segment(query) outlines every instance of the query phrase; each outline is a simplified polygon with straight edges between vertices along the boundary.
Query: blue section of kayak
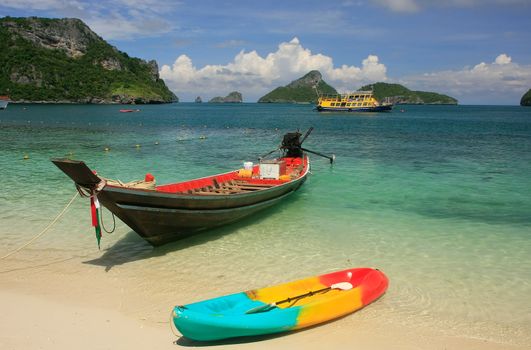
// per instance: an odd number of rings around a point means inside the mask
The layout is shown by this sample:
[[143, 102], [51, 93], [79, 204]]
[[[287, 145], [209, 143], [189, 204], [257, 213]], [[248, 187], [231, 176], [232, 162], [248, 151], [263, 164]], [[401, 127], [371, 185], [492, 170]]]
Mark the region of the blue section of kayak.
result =
[[296, 326], [300, 307], [293, 307], [284, 309], [278, 308], [271, 309], [270, 311], [250, 314], [245, 314], [248, 310], [264, 304], [263, 302], [252, 300], [244, 293], [237, 293], [182, 306], [175, 306], [173, 320], [175, 325], [182, 334], [188, 338], [201, 341], [216, 340], [234, 337], [258, 335], [288, 331]]

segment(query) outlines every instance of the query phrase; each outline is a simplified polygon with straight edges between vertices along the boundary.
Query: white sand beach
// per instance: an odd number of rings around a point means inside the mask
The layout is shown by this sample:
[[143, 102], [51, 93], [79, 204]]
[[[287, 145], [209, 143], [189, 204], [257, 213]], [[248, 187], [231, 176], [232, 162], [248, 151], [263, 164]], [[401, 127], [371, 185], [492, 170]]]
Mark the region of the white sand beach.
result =
[[[369, 311], [379, 303], [385, 303], [386, 296], [364, 310], [332, 322], [305, 330], [268, 337], [230, 340], [214, 343], [199, 343], [174, 335], [169, 324], [170, 311], [175, 301], [190, 297], [178, 287], [172, 292], [157, 290], [157, 286], [152, 284], [141, 290], [132, 286], [130, 277], [118, 270], [106, 272], [101, 268], [83, 264], [80, 258], [65, 260], [51, 264], [41, 264], [13, 259], [2, 262], [0, 276], [0, 348], [6, 350], [17, 349], [129, 349], [174, 349], [192, 347], [213, 346], [217, 349], [318, 349], [327, 348], [398, 349], [526, 349], [527, 347], [462, 336], [450, 335], [443, 331], [435, 329], [414, 329], [390, 322], [382, 323]], [[211, 297], [208, 291], [195, 290], [195, 298]]]

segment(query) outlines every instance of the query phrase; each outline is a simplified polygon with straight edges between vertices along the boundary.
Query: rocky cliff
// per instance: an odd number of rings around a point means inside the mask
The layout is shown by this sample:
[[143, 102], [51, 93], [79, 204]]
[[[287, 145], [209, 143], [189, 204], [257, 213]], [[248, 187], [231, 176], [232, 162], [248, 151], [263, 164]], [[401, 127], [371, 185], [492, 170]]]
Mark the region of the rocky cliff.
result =
[[5, 17], [0, 19], [0, 94], [8, 94], [13, 101], [23, 102], [80, 103], [161, 103], [177, 101], [177, 97], [167, 88], [163, 80], [159, 78], [157, 63], [130, 57], [107, 43], [80, 20], [76, 19], [19, 18]]
[[240, 92], [234, 91], [225, 96], [226, 97], [215, 97], [210, 100], [209, 99], [209, 103], [242, 103], [243, 101], [242, 95]]
[[279, 87], [270, 92], [258, 100], [259, 103], [315, 103], [317, 99], [317, 92], [320, 94], [336, 94], [337, 92], [334, 88], [329, 85], [322, 79], [322, 75], [319, 71], [313, 70], [300, 78], [283, 87]]
[[531, 90], [530, 88], [522, 97], [520, 103], [521, 106], [531, 106]]

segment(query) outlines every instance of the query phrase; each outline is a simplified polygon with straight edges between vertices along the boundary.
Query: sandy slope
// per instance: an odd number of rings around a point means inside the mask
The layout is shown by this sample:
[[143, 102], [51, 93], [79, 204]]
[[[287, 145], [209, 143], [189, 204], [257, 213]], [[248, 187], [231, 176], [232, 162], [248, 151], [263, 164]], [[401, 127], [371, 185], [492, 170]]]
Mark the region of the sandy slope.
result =
[[[24, 267], [25, 262], [10, 261], [0, 272], [0, 349], [91, 349], [171, 349], [209, 345], [195, 342], [175, 336], [170, 329], [168, 320], [174, 297], [149, 291], [145, 295], [129, 291], [128, 279], [117, 274], [104, 273], [99, 269], [70, 261], [51, 266]], [[447, 336], [436, 330], [409, 329], [399, 325], [389, 324], [377, 324], [361, 312], [337, 321], [305, 330], [278, 336], [225, 341], [214, 344], [217, 349], [299, 349], [347, 348], [373, 349], [524, 349], [508, 344], [499, 344], [479, 339]]]

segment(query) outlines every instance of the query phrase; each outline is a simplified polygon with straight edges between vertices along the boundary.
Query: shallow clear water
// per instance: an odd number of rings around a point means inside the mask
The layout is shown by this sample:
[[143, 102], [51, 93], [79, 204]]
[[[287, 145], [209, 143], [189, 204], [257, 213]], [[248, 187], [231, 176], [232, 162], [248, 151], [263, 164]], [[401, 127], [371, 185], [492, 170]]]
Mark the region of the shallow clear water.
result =
[[[315, 126], [315, 130], [305, 143], [306, 148], [337, 155], [337, 162], [331, 167], [325, 159], [312, 156], [312, 176], [299, 192], [280, 205], [240, 223], [154, 249], [141, 240], [123, 224], [118, 222], [116, 234], [103, 236], [101, 253], [97, 251], [86, 200], [78, 199], [64, 218], [48, 233], [16, 258], [29, 263], [36, 259], [53, 261], [89, 253], [97, 258], [83, 262], [102, 267], [102, 273], [116, 269], [135, 282], [138, 290], [149, 289], [166, 297], [175, 294], [177, 284], [184, 302], [267, 285], [352, 266], [378, 267], [391, 278], [388, 295], [360, 316], [417, 327], [422, 325], [449, 333], [526, 345], [531, 339], [531, 109], [517, 107], [467, 106], [408, 106], [386, 114], [318, 114], [307, 105], [218, 105], [181, 103], [170, 105], [142, 106], [139, 113], [118, 113], [119, 106], [13, 105], [0, 113], [0, 168], [3, 180], [0, 189], [0, 255], [14, 249], [45, 227], [76, 192], [71, 182], [48, 159], [65, 156], [84, 160], [101, 175], [126, 181], [142, 178], [147, 171], [153, 173], [160, 184], [234, 169], [277, 146], [284, 132]], [[198, 296], [193, 287], [206, 283], [210, 287]], [[105, 212], [106, 225], [110, 227], [111, 217]], [[84, 269], [72, 262], [72, 269]]]

